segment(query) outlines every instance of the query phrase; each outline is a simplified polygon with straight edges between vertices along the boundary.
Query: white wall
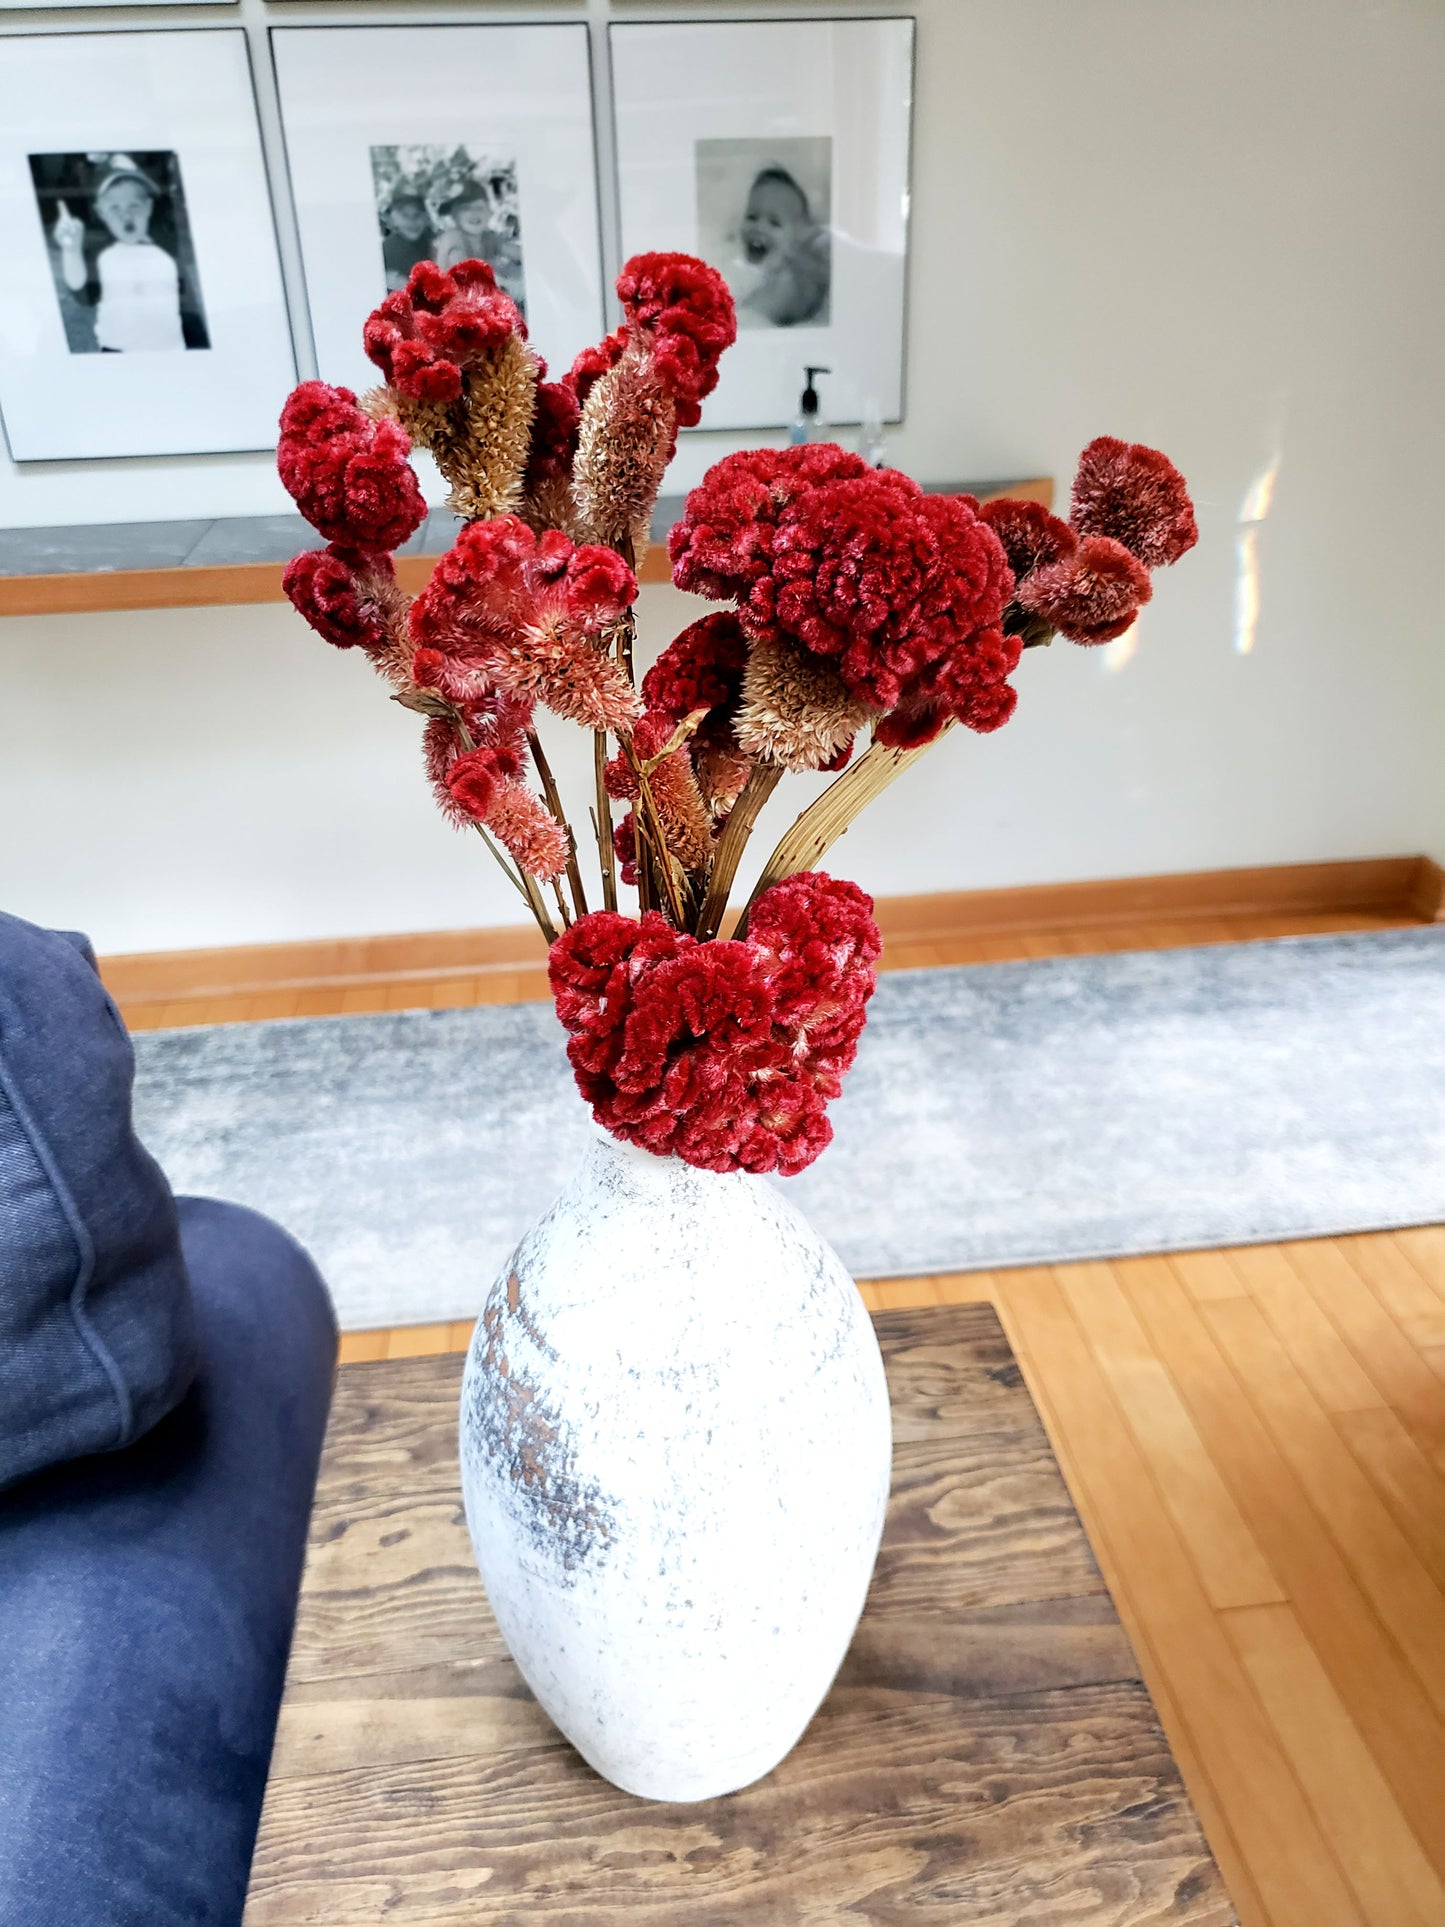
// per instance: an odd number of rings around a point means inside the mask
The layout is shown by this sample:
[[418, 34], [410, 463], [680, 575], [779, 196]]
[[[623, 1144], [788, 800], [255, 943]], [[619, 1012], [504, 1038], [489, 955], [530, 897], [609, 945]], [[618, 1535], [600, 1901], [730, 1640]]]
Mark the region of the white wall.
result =
[[[1101, 429], [1165, 446], [1192, 480], [1200, 513], [1201, 547], [1161, 577], [1128, 654], [1054, 646], [1024, 659], [1017, 719], [989, 739], [952, 735], [837, 846], [832, 864], [880, 894], [1422, 850], [1445, 858], [1445, 662], [1435, 582], [1440, 504], [1431, 434], [1440, 423], [1440, 255], [1429, 239], [1442, 173], [1438, 124], [1445, 18], [1423, 0], [1352, 1], [920, 0], [908, 418], [891, 458], [923, 478], [1068, 471], [1077, 447]], [[437, 822], [416, 771], [415, 728], [355, 661], [324, 647], [283, 607], [0, 622], [0, 903], [28, 917], [88, 927], [107, 951], [517, 921], [522, 909], [477, 844]], [[1259, 610], [1252, 651], [1239, 654], [1240, 509], [1252, 483], [1278, 457], [1273, 507], [1255, 533]], [[10, 507], [9, 520], [128, 519], [179, 511], [127, 482], [42, 514]], [[652, 588], [643, 597], [643, 632], [654, 648], [691, 612], [690, 599]], [[264, 481], [253, 469], [213, 465], [219, 479], [202, 512], [238, 512]], [[690, 483], [732, 440], [689, 438], [673, 485]], [[195, 503], [207, 464], [189, 464], [180, 482]]]

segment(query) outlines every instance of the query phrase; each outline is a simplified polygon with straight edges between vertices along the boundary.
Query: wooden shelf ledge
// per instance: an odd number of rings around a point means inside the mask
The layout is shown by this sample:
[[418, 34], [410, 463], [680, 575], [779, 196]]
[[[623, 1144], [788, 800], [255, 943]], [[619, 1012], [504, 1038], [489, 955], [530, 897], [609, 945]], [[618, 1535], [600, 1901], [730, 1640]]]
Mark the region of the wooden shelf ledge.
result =
[[[285, 562], [302, 548], [321, 546], [315, 533], [297, 514], [206, 520], [0, 531], [0, 615], [32, 615], [252, 604], [282, 601], [281, 576]], [[447, 511], [435, 511], [396, 558], [397, 579], [411, 593], [425, 585], [438, 556], [451, 545], [458, 523]], [[1054, 485], [1049, 477], [1028, 480], [929, 484], [932, 492], [971, 493], [984, 500], [1011, 495], [1051, 505]], [[665, 536], [682, 509], [682, 496], [659, 501], [651, 545], [642, 558], [638, 578], [645, 583], [670, 582]]]

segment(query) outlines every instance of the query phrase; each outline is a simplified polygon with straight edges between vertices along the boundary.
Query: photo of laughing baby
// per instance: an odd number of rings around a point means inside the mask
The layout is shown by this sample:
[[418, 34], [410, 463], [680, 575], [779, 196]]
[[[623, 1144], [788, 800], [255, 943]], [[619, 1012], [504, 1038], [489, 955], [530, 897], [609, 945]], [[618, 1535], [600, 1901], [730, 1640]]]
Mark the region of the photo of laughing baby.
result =
[[695, 143], [698, 238], [699, 253], [723, 273], [734, 291], [740, 328], [778, 328], [828, 325], [831, 319], [832, 265], [831, 232], [832, 142], [830, 137], [702, 139]]

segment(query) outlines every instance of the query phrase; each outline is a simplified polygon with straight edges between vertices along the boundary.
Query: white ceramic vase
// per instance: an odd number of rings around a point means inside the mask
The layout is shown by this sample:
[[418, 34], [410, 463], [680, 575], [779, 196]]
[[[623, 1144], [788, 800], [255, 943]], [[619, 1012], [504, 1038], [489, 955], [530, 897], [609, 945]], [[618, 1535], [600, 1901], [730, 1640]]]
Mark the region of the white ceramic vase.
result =
[[647, 1799], [693, 1801], [731, 1792], [765, 1775], [791, 1751], [829, 1688], [860, 1616], [882, 1533], [891, 1473], [891, 1430], [885, 1373], [869, 1316], [836, 1255], [769, 1182], [746, 1174], [712, 1174], [626, 1145], [599, 1130], [575, 1179], [521, 1243], [487, 1298], [467, 1359], [459, 1420], [463, 1492], [475, 1555], [502, 1634], [538, 1701], [586, 1760], [616, 1786]]

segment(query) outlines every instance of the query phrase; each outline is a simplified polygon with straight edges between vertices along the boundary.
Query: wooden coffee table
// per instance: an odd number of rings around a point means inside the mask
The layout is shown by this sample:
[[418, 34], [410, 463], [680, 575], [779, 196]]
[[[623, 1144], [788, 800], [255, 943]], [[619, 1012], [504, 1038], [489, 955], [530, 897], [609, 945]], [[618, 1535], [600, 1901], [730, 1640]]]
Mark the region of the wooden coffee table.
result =
[[831, 1921], [921, 1927], [1180, 1923], [1225, 1927], [1235, 1916], [1012, 1353], [987, 1305], [882, 1313], [876, 1320], [894, 1400], [895, 1480], [884, 1543], [862, 1624], [834, 1688], [794, 1754], [760, 1785], [698, 1806], [646, 1804], [615, 1791], [581, 1761], [537, 1707], [503, 1647], [471, 1559], [457, 1482], [456, 1417], [460, 1356], [350, 1365], [341, 1369], [314, 1515], [307, 1571], [246, 1917], [247, 1927], [532, 1924], [651, 1923], [653, 1927], [818, 1927]]

